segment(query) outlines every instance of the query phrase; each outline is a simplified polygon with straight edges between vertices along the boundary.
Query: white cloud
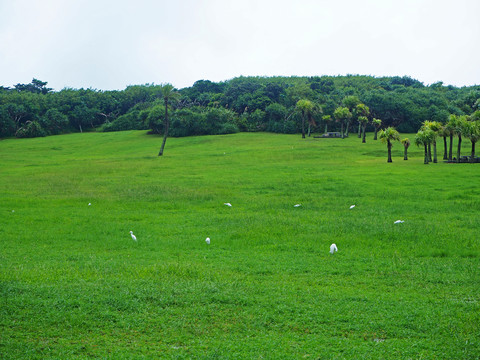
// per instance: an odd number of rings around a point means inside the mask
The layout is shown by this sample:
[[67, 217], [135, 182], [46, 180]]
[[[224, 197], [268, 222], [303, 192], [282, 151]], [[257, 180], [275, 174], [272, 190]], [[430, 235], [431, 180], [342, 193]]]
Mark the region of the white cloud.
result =
[[158, 83], [169, 82], [178, 87], [190, 86], [199, 78], [219, 81], [242, 75], [313, 75], [364, 74], [380, 76], [387, 75], [409, 75], [426, 83], [440, 81], [458, 86], [480, 84], [480, 49], [476, 44], [480, 35], [480, 24], [476, 19], [480, 6], [477, 0], [438, 1], [424, 0], [368, 0], [362, 1], [346, 0], [328, 1], [300, 0], [296, 2], [280, 0], [241, 0], [167, 1], [87, 0], [71, 2], [56, 0], [18, 0], [0, 3], [0, 85], [11, 86], [17, 83], [28, 83], [35, 76], [58, 90], [64, 87], [91, 87], [101, 89], [122, 89], [129, 84]]

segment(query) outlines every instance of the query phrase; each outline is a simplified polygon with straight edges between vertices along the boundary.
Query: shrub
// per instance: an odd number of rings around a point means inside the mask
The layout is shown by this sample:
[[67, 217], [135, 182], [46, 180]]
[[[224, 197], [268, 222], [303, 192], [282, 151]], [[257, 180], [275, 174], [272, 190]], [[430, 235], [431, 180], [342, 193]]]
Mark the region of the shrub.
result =
[[146, 126], [141, 119], [141, 111], [135, 110], [120, 116], [112, 122], [102, 125], [102, 131], [107, 132], [115, 131], [136, 130], [145, 130]]
[[18, 129], [15, 135], [16, 137], [21, 138], [25, 138], [42, 137], [46, 136], [46, 133], [39, 123], [38, 121], [29, 121], [22, 127]]

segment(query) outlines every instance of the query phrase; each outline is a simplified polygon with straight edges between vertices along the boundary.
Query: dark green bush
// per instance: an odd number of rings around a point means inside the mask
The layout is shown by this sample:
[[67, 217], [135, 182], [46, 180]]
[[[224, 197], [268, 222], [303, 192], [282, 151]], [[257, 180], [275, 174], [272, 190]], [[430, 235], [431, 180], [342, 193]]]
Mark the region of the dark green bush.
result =
[[38, 121], [28, 121], [24, 126], [17, 130], [15, 136], [19, 138], [28, 138], [39, 137], [43, 137], [47, 135], [45, 131], [41, 126]]

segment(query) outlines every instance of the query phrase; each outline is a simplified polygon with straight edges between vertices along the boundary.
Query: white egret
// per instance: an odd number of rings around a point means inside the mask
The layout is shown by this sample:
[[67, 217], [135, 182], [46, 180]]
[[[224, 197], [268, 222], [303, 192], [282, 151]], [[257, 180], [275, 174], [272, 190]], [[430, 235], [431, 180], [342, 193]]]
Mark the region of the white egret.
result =
[[300, 204], [295, 204], [294, 207], [300, 207], [302, 205]]
[[350, 209], [352, 209], [357, 205], [352, 205], [351, 204]]
[[230, 203], [224, 203], [224, 205], [231, 207], [232, 207], [232, 204]]
[[394, 222], [394, 224], [403, 223], [405, 222], [402, 220], [398, 220]]
[[338, 251], [337, 247], [335, 243], [333, 243], [332, 245], [331, 243], [330, 249], [330, 253], [333, 254], [334, 254], [334, 252]]
[[91, 206], [91, 203], [88, 203], [88, 206]]
[[133, 231], [130, 231], [131, 236], [134, 241], [137, 241], [137, 239], [135, 235], [134, 236]]
[[205, 240], [207, 245], [211, 244], [210, 243], [210, 238], [208, 237], [207, 236], [206, 240]]

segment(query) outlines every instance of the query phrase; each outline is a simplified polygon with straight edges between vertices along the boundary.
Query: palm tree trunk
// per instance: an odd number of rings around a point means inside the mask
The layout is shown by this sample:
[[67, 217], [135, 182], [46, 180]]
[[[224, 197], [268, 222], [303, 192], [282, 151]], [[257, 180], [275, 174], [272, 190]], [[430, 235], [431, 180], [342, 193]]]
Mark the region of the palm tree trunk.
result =
[[404, 150], [404, 160], [408, 160], [407, 149], [408, 149], [405, 145]]
[[302, 138], [305, 138], [305, 118], [303, 114], [302, 115]]
[[164, 131], [164, 135], [160, 151], [158, 155], [158, 156], [162, 156], [164, 151], [164, 149], [168, 135], [169, 126], [168, 111], [168, 103], [166, 99], [165, 102], [165, 112]]
[[324, 133], [327, 133], [328, 131], [328, 125], [326, 122], [325, 126], [325, 130]]
[[349, 133], [349, 127], [350, 123], [349, 120], [346, 124], [346, 129], [345, 136], [348, 137]]
[[343, 140], [344, 138], [344, 124], [342, 121], [341, 126], [341, 136]]
[[362, 129], [362, 143], [366, 143], [366, 126], [363, 126]]
[[436, 140], [434, 140], [433, 143], [433, 162], [436, 163], [437, 163], [437, 155], [436, 144]]
[[428, 146], [426, 142], [424, 145], [425, 149], [424, 160], [424, 164], [428, 164], [429, 163], [428, 150]]
[[453, 134], [450, 134], [449, 152], [448, 160], [451, 161], [452, 161], [452, 157], [453, 145]]
[[358, 128], [358, 138], [361, 138], [361, 123], [359, 123]]
[[458, 140], [457, 157], [457, 163], [459, 163], [460, 162], [461, 148], [462, 137], [460, 133], [458, 135]]
[[375, 127], [374, 138], [373, 140], [377, 140], [377, 137], [378, 129], [379, 128]]
[[311, 131], [311, 125], [309, 122], [308, 127], [308, 137], [310, 137]]
[[432, 160], [431, 145], [430, 141], [428, 144], [428, 159], [430, 163]]
[[475, 162], [475, 143], [477, 142], [473, 141], [472, 140], [472, 144], [471, 157], [470, 162], [473, 163]]
[[392, 145], [389, 139], [387, 139], [388, 156], [388, 158], [387, 162], [390, 163], [392, 162], [391, 153], [391, 149]]
[[443, 137], [444, 141], [444, 153], [443, 160], [448, 160], [447, 147], [447, 141], [446, 136]]

